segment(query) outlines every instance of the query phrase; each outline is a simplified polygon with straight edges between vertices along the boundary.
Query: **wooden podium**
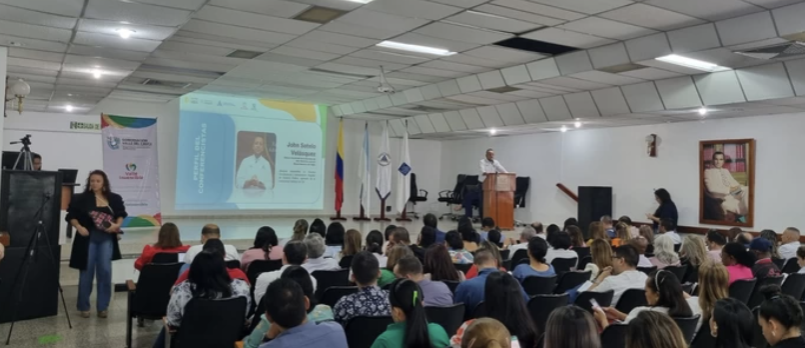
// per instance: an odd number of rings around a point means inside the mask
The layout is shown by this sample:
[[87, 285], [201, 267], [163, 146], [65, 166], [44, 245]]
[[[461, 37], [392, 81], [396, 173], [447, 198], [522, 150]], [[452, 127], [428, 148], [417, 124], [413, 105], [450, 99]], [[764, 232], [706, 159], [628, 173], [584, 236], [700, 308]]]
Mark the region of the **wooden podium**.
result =
[[487, 174], [483, 184], [483, 197], [484, 217], [490, 217], [494, 220], [498, 227], [504, 230], [512, 230], [514, 227], [514, 194], [516, 187], [516, 173], [498, 173], [496, 174]]

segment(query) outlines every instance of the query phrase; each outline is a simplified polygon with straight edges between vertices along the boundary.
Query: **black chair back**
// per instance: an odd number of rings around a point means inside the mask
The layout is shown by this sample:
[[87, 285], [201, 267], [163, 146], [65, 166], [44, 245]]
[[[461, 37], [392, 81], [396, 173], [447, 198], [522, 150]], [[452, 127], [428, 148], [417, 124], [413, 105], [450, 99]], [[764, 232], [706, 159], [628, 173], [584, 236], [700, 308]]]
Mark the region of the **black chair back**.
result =
[[588, 264], [592, 262], [592, 258], [591, 255], [587, 255], [580, 259], [579, 264], [578, 262], [577, 270], [584, 270]]
[[241, 268], [241, 264], [239, 260], [230, 260], [225, 262], [227, 268], [232, 269], [237, 269]]
[[162, 252], [155, 254], [154, 257], [153, 256], [151, 263], [156, 264], [165, 264], [178, 263], [178, 253], [170, 253]]
[[551, 261], [551, 265], [553, 266], [556, 273], [559, 274], [569, 272], [575, 268], [577, 263], [578, 258], [556, 258]]
[[541, 294], [552, 294], [555, 287], [556, 287], [557, 277], [556, 275], [550, 277], [530, 276], [527, 277], [523, 280], [522, 285], [526, 293], [530, 296]]
[[637, 267], [637, 270], [644, 273], [648, 275], [649, 274], [658, 269], [657, 268], [656, 266], [655, 266], [651, 266], [653, 267]]
[[312, 272], [312, 276], [317, 280], [316, 293], [315, 295], [317, 299], [321, 299], [323, 293], [328, 287], [339, 286], [343, 287], [350, 286], [349, 281], [349, 269], [340, 269], [342, 270], [326, 271], [316, 271]]
[[805, 292], [805, 274], [793, 273], [786, 278], [781, 287], [782, 293], [789, 295], [799, 301], [803, 299], [803, 295]]
[[339, 261], [339, 267], [344, 268], [350, 268], [351, 266], [352, 261], [354, 257], [354, 255], [351, 255], [347, 256], [343, 256]]
[[689, 283], [680, 284], [683, 291], [684, 292], [690, 295], [693, 295], [694, 285], [695, 284]]
[[674, 251], [678, 253], [681, 247], [681, 244], [675, 244], [674, 247]]
[[509, 260], [510, 252], [510, 250], [508, 249], [502, 249], [504, 250], [500, 250], [501, 258], [504, 260]]
[[236, 341], [240, 340], [244, 328], [247, 300], [243, 297], [214, 300], [196, 299], [190, 300], [185, 306], [181, 326], [173, 338], [174, 343], [170, 346], [177, 348], [216, 347], [233, 347]]
[[354, 286], [349, 286], [345, 287], [339, 286], [334, 286], [328, 288], [324, 291], [320, 301], [321, 304], [327, 305], [333, 308], [338, 301], [344, 296], [358, 292], [358, 288]]
[[729, 297], [734, 298], [744, 303], [748, 303], [757, 282], [758, 281], [755, 278], [749, 279], [738, 280], [734, 281], [729, 287]]
[[255, 260], [248, 265], [247, 270], [247, 276], [251, 284], [256, 284], [256, 280], [262, 273], [274, 271], [279, 270], [282, 266], [282, 260]]
[[785, 264], [781, 269], [781, 272], [784, 273], [789, 274], [796, 273], [800, 270], [800, 266], [797, 262], [797, 258], [792, 258], [788, 260], [787, 260]]
[[545, 332], [545, 329], [549, 315], [555, 309], [568, 305], [569, 299], [569, 295], [565, 293], [561, 294], [551, 295], [537, 295], [530, 299], [528, 303], [528, 310], [538, 329], [538, 332]]
[[601, 307], [606, 307], [611, 306], [614, 294], [614, 290], [609, 290], [605, 292], [586, 291], [579, 294], [574, 302], [574, 304], [586, 310], [592, 314], [593, 312], [591, 302], [590, 304], [591, 299], [595, 299]]
[[628, 325], [624, 324], [612, 324], [607, 327], [601, 334], [601, 348], [625, 348], [626, 344], [625, 342], [626, 332]]
[[591, 276], [591, 271], [584, 272], [576, 271], [574, 272], [567, 272], [563, 274], [559, 277], [558, 283], [554, 291], [555, 294], [561, 294], [566, 292], [571, 289], [575, 288], [589, 280]]
[[183, 263], [175, 263], [171, 264], [147, 264], [141, 269], [135, 292], [130, 295], [129, 310], [132, 317], [141, 317], [147, 319], [161, 319], [166, 313], [171, 290], [178, 276]]
[[582, 259], [588, 256], [591, 256], [590, 247], [573, 247], [573, 250], [576, 251], [577, 255], [578, 255], [578, 259]]
[[644, 289], [627, 289], [621, 296], [616, 305], [617, 310], [623, 313], [630, 313], [634, 308], [642, 306], [648, 306], [647, 302]]
[[783, 268], [786, 261], [785, 259], [779, 258], [772, 258], [772, 262], [776, 265], [778, 269], [782, 269]]
[[385, 332], [388, 326], [394, 322], [390, 316], [369, 317], [365, 316], [360, 316], [349, 320], [345, 327], [345, 332], [349, 348], [370, 348], [378, 336]]
[[772, 284], [780, 286], [782, 283], [784, 276], [779, 276], [777, 277], [769, 277], [758, 280], [751, 295], [747, 304], [748, 308], [753, 308], [760, 305], [763, 301], [766, 298], [761, 294], [760, 289], [768, 285], [772, 285]]
[[688, 265], [684, 264], [677, 266], [667, 266], [662, 270], [670, 272], [676, 276], [677, 280], [681, 283], [683, 283], [682, 279], [683, 280], [688, 269]]
[[520, 261], [524, 259], [527, 263], [529, 259], [528, 254], [526, 249], [520, 249], [516, 251], [515, 251], [511, 259], [511, 264], [512, 268], [516, 267], [520, 262]]
[[466, 275], [471, 268], [473, 264], [471, 263], [462, 264], [458, 264], [454, 263], [454, 268], [455, 266], [456, 270], [463, 272]]
[[470, 315], [467, 319], [475, 319], [484, 317], [487, 315], [486, 308], [484, 301], [482, 301], [476, 305], [474, 309], [471, 313], [467, 313], [464, 315], [470, 314]]
[[679, 327], [682, 332], [686, 343], [690, 344], [695, 336], [697, 325], [700, 317], [701, 316], [697, 315], [692, 317], [686, 318], [682, 318], [676, 317], [672, 318], [676, 323]]
[[452, 293], [455, 294], [456, 289], [460, 283], [459, 281], [452, 281], [442, 280], [442, 282], [446, 284]]
[[690, 348], [712, 348], [716, 346], [715, 338], [711, 334], [709, 323], [703, 322], [691, 343]]
[[689, 283], [693, 284], [698, 282], [699, 267], [693, 266], [694, 265], [689, 265], [686, 273], [684, 277], [681, 281], [681, 283]]
[[442, 307], [436, 306], [429, 306], [425, 307], [426, 316], [429, 322], [436, 323], [442, 326], [449, 335], [455, 334], [462, 324], [463, 324], [465, 315], [465, 307], [463, 303], [459, 303], [451, 306]]

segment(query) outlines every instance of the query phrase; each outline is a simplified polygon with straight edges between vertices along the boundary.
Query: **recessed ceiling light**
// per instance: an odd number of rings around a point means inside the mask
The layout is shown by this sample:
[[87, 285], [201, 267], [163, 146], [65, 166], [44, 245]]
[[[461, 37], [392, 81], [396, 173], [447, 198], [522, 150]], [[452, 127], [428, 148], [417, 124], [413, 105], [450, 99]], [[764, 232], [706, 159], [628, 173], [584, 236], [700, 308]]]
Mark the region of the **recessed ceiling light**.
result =
[[716, 64], [699, 60], [678, 55], [673, 54], [657, 58], [656, 60], [672, 64], [708, 72], [714, 72], [721, 71], [730, 70], [730, 68], [720, 66]]
[[136, 32], [134, 31], [126, 28], [122, 28], [118, 30], [117, 31], [120, 37], [124, 39], [128, 39], [131, 35], [132, 34]]
[[568, 128], [567, 130], [567, 126], [563, 125], [560, 129], [560, 131], [564, 133], [565, 132], [567, 132]]
[[73, 106], [68, 104], [68, 105], [65, 106], [65, 110], [68, 112], [72, 112], [73, 110]]
[[449, 56], [454, 54], [457, 52], [452, 52], [448, 50], [444, 49], [418, 45], [408, 44], [392, 41], [384, 41], [377, 44], [377, 46], [413, 52], [423, 53], [436, 55], [443, 56]]
[[708, 111], [709, 110], [704, 107], [698, 109], [698, 113], [700, 116], [704, 116], [707, 115]]
[[92, 73], [93, 77], [97, 79], [100, 79], [102, 76], [102, 72], [99, 70], [93, 70]]
[[498, 131], [494, 128], [491, 128], [489, 131], [490, 135], [495, 135], [497, 132]]
[[575, 120], [574, 127], [576, 128], [580, 128], [582, 126], [582, 122], [577, 120], [576, 122]]

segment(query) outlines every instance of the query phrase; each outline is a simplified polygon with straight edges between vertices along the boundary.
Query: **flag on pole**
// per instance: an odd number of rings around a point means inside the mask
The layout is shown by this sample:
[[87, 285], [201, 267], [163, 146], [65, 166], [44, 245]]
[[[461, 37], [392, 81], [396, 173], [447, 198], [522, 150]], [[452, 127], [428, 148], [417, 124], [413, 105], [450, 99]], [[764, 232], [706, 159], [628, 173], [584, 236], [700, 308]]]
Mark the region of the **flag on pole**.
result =
[[401, 145], [401, 163], [398, 170], [396, 205], [398, 213], [402, 214], [410, 197], [411, 185], [411, 176], [412, 168], [409, 154], [408, 143], [407, 120], [405, 124], [406, 131], [403, 136], [403, 139]]
[[383, 125], [383, 129], [381, 139], [380, 149], [377, 161], [377, 167], [376, 192], [381, 200], [386, 199], [390, 195], [391, 191], [392, 159], [390, 155], [389, 144], [388, 125], [386, 121]]
[[360, 190], [360, 204], [366, 212], [370, 212], [370, 180], [371, 182], [370, 173], [369, 146], [369, 141], [368, 122], [365, 123], [364, 136], [362, 148], [362, 152], [360, 158], [359, 168]]
[[343, 137], [343, 119], [341, 119], [339, 126], [339, 132], [337, 142], [336, 164], [335, 171], [335, 211], [340, 212], [342, 206], [343, 200], [343, 171], [344, 165], [343, 160], [344, 160]]

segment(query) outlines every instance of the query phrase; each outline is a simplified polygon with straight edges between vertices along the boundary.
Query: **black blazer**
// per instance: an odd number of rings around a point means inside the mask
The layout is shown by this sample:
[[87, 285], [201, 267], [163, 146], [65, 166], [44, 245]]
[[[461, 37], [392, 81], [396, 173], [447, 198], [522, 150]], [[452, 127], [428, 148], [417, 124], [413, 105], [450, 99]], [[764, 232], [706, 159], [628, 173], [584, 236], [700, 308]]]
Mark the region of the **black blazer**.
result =
[[[91, 192], [85, 192], [74, 197], [68, 208], [66, 219], [68, 223], [73, 219], [77, 220], [80, 225], [90, 230], [94, 228], [94, 223], [89, 213], [96, 205], [95, 195]], [[86, 269], [88, 261], [89, 238], [76, 233], [73, 235], [73, 243], [69, 266], [71, 268], [82, 270]], [[115, 220], [121, 217], [126, 218], [128, 215], [125, 210], [125, 206], [120, 195], [113, 193], [108, 193], [107, 198], [110, 206], [113, 211]], [[117, 238], [113, 238], [113, 251], [112, 260], [117, 260], [122, 259]]]

